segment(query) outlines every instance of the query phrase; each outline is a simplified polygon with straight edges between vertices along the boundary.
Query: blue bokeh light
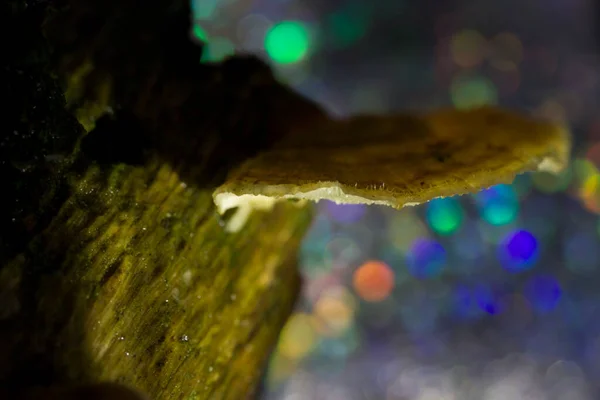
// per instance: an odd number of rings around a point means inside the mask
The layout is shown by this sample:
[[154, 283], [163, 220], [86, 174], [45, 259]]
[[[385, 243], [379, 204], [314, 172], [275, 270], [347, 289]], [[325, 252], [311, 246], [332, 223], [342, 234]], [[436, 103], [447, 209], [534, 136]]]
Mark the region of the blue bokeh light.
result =
[[538, 242], [533, 234], [525, 230], [517, 230], [508, 234], [504, 240], [500, 243], [498, 256], [503, 267], [510, 272], [518, 272], [526, 270], [532, 267], [537, 260], [539, 252]]
[[424, 279], [434, 277], [440, 274], [446, 262], [446, 252], [443, 246], [436, 241], [428, 239], [416, 239], [407, 255], [407, 263], [410, 273], [417, 278]]
[[325, 201], [324, 206], [327, 213], [334, 221], [345, 224], [358, 222], [364, 215], [367, 207], [363, 204], [338, 204], [334, 202], [330, 201]]
[[502, 312], [502, 308], [496, 294], [491, 288], [482, 284], [478, 284], [474, 289], [474, 295], [477, 303], [480, 309], [489, 314], [494, 315], [498, 314]]
[[525, 295], [535, 309], [541, 312], [548, 312], [553, 310], [557, 305], [562, 295], [562, 290], [557, 280], [551, 276], [547, 275], [533, 276], [526, 284], [524, 289]]

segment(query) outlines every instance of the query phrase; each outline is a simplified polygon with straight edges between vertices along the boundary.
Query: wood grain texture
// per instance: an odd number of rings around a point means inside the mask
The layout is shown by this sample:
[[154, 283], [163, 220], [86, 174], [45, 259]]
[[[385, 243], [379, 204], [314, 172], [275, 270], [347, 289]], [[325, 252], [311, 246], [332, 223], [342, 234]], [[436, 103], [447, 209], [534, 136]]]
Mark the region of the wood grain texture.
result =
[[[318, 109], [276, 82], [265, 65], [252, 58], [235, 58], [221, 65], [200, 66], [198, 46], [190, 46], [185, 27], [168, 31], [189, 18], [188, 2], [159, 1], [140, 8], [137, 1], [109, 2], [88, 0], [66, 9], [58, 2], [12, 0], [2, 5], [1, 26], [24, 42], [6, 46], [10, 62], [1, 72], [2, 98], [11, 111], [2, 115], [1, 178], [11, 189], [6, 206], [0, 209], [3, 225], [0, 267], [0, 386], [9, 398], [24, 389], [37, 398], [48, 398], [78, 385], [103, 381], [122, 383], [147, 393], [153, 399], [241, 399], [253, 396], [280, 330], [292, 308], [300, 284], [295, 257], [297, 246], [311, 219], [311, 209], [286, 203], [269, 213], [254, 213], [241, 233], [226, 233], [223, 220], [215, 211], [211, 195], [215, 186], [232, 166], [263, 148], [286, 127], [278, 117], [286, 113], [307, 120], [293, 104], [300, 104], [320, 115]], [[61, 78], [76, 93], [70, 93], [71, 107], [66, 106]], [[47, 23], [49, 45], [39, 28], [50, 13], [55, 24]], [[115, 115], [95, 123], [111, 107]], [[85, 76], [72, 77], [88, 64]]]
[[[5, 316], [5, 322], [13, 319], [12, 332], [2, 341], [3, 359], [11, 361], [10, 369], [20, 375], [39, 373], [40, 360], [51, 361], [67, 382], [106, 381], [125, 383], [148, 393], [155, 399], [199, 398], [214, 399], [244, 398], [253, 393], [272, 346], [294, 302], [299, 284], [295, 256], [300, 239], [310, 219], [310, 210], [283, 204], [270, 214], [254, 214], [243, 231], [233, 235], [225, 232], [220, 219], [214, 211], [210, 192], [187, 187], [171, 169], [159, 163], [140, 167], [119, 166], [107, 171], [90, 167], [82, 177], [74, 178], [72, 192], [49, 227], [31, 243], [31, 251], [21, 255], [5, 268], [13, 273], [5, 275], [3, 282], [18, 280], [29, 297], [26, 301], [15, 294], [15, 312]], [[34, 276], [24, 276], [22, 271], [35, 271]]]

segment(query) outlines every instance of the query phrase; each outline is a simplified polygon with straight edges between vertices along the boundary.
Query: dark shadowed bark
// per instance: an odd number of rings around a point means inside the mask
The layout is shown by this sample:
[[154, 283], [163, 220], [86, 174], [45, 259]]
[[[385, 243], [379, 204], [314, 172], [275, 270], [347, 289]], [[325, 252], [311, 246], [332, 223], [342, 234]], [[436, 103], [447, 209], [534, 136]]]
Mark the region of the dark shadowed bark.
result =
[[[214, 210], [211, 194], [230, 168], [268, 146], [290, 127], [323, 118], [322, 111], [277, 83], [266, 66], [252, 58], [236, 58], [220, 65], [200, 65], [201, 47], [189, 40], [189, 13], [187, 2], [81, 1], [68, 5], [42, 1], [9, 1], [2, 6], [3, 50], [10, 60], [1, 73], [3, 111], [0, 121], [0, 170], [3, 184], [2, 231], [0, 246], [0, 382], [6, 393], [39, 387], [111, 381], [141, 389], [156, 399], [240, 399], [253, 395], [268, 357], [297, 294], [299, 279], [295, 264], [296, 248], [310, 220], [311, 210], [291, 203], [278, 205], [271, 213], [254, 213], [239, 233], [225, 232], [225, 221]], [[66, 108], [64, 91], [73, 102]], [[108, 109], [113, 114], [95, 122]], [[87, 134], [84, 128], [97, 127]]]

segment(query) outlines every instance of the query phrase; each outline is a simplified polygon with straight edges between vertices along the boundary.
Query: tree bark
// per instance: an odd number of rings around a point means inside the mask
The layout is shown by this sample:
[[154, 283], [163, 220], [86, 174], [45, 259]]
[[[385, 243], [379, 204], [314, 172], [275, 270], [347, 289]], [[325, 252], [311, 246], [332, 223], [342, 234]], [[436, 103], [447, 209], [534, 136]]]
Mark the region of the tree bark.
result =
[[[3, 72], [4, 103], [10, 105], [2, 117], [1, 171], [8, 195], [3, 202], [0, 283], [0, 384], [11, 393], [29, 388], [111, 381], [129, 385], [146, 392], [154, 399], [242, 399], [254, 394], [271, 350], [294, 303], [300, 283], [294, 255], [311, 218], [311, 209], [291, 203], [277, 205], [273, 212], [253, 214], [240, 233], [225, 232], [224, 221], [215, 211], [211, 194], [230, 168], [271, 144], [289, 125], [323, 117], [318, 108], [277, 84], [267, 68], [255, 60], [238, 58], [217, 66], [199, 66], [199, 48], [189, 45], [184, 27], [169, 35], [165, 27], [176, 27], [190, 13], [183, 2], [159, 1], [140, 15], [133, 13], [137, 2], [86, 1], [63, 12], [61, 5], [44, 2], [8, 1], [2, 11], [5, 37], [21, 37], [21, 43], [5, 42], [10, 61]], [[88, 135], [66, 106], [58, 75], [69, 79], [90, 58], [93, 62], [92, 73], [75, 86], [83, 89], [73, 96], [91, 121], [110, 105], [117, 117]], [[39, 28], [52, 10], [62, 25], [49, 32], [52, 53]], [[53, 60], [57, 57], [62, 62], [57, 75]], [[81, 15], [96, 16], [96, 21], [88, 21]]]

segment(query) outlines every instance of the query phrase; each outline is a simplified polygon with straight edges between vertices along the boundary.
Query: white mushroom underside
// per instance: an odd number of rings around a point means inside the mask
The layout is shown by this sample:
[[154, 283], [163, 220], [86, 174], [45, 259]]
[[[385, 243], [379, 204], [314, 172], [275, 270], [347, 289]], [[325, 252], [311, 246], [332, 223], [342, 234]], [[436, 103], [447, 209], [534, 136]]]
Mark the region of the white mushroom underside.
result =
[[[299, 204], [304, 204], [304, 201], [309, 200], [313, 201], [326, 200], [332, 201], [338, 204], [347, 204], [390, 205], [389, 201], [383, 199], [379, 200], [370, 199], [345, 193], [337, 182], [321, 182], [322, 187], [304, 192], [300, 190], [290, 193], [274, 196], [270, 196], [262, 194], [242, 194], [240, 195], [229, 192], [223, 192], [214, 195], [214, 201], [219, 213], [222, 214], [231, 209], [237, 208], [236, 212], [229, 220], [226, 225], [227, 232], [237, 232], [242, 228], [248, 218], [254, 210], [259, 210], [266, 211], [271, 210], [278, 201], [290, 199], [304, 200]], [[537, 170], [546, 172], [557, 173], [561, 171], [562, 165], [551, 157], [546, 157], [537, 165]], [[402, 206], [414, 206], [421, 203], [416, 202], [409, 202]]]

